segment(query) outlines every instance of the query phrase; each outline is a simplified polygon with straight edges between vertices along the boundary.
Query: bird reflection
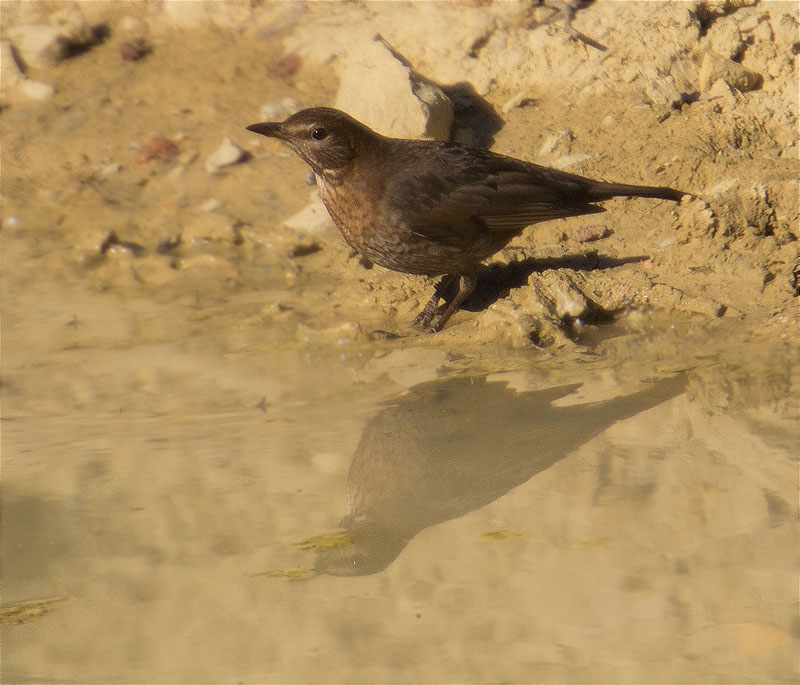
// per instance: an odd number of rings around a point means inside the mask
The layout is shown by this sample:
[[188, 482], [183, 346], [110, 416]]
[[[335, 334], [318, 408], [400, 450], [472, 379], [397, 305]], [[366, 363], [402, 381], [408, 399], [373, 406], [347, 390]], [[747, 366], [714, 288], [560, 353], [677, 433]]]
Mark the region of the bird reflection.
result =
[[678, 376], [653, 383], [639, 392], [607, 400], [567, 406], [553, 406], [553, 402], [574, 392], [581, 384], [518, 393], [502, 382], [471, 378], [457, 378], [420, 384], [389, 405], [369, 422], [356, 449], [348, 476], [348, 513], [341, 523], [352, 544], [318, 552], [314, 571], [335, 575], [366, 575], [381, 571], [391, 563], [418, 532], [426, 528], [463, 515], [493, 501], [560, 460], [617, 421], [629, 418], [682, 392], [686, 378]]

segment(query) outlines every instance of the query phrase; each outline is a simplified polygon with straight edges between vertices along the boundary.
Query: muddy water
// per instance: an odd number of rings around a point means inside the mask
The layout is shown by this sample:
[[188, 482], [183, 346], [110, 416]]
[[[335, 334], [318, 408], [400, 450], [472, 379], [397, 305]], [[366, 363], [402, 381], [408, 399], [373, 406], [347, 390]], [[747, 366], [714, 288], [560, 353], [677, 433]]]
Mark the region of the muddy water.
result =
[[[546, 224], [515, 242], [536, 273], [565, 271], [608, 311], [631, 310], [613, 325], [585, 326], [576, 345], [564, 333], [543, 350], [531, 345], [529, 319], [538, 311], [527, 279], [457, 314], [441, 334], [426, 336], [406, 324], [429, 295], [430, 283], [359, 264], [330, 226], [313, 233], [291, 230], [282, 223], [310, 201], [304, 165], [280, 148], [250, 137], [243, 127], [260, 119], [260, 106], [291, 94], [307, 105], [334, 103], [337, 83], [332, 71], [307, 65], [287, 83], [266, 68], [285, 52], [280, 36], [168, 28], [155, 13], [153, 53], [134, 65], [121, 60], [115, 21], [155, 5], [88, 3], [83, 12], [107, 13], [113, 38], [81, 55], [30, 75], [58, 86], [50, 102], [3, 101], [2, 682], [629, 682], [797, 682], [797, 309], [787, 286], [795, 251], [785, 229], [797, 215], [793, 168], [769, 135], [754, 136], [745, 154], [720, 141], [711, 157], [692, 142], [729, 134], [729, 122], [691, 108], [656, 130], [652, 112], [613, 93], [584, 107], [555, 98], [509, 112], [497, 149], [531, 159], [550, 135], [568, 124], [580, 137], [576, 152], [600, 153], [584, 173], [637, 181], [679, 161], [681, 188], [716, 187], [726, 175], [766, 182], [779, 210], [774, 236], [749, 236], [726, 200], [715, 208], [733, 227], [713, 240], [674, 222], [666, 206], [618, 204], [609, 211], [610, 239], [584, 247], [569, 239], [565, 223]], [[202, 163], [226, 135], [250, 152], [249, 161], [212, 176]], [[181, 149], [176, 161], [140, 160], [140, 153], [155, 136], [166, 136]], [[736, 117], [761, 115], [762, 102], [756, 96], [735, 106]], [[349, 3], [314, 11], [343, 13], [367, 9]], [[498, 112], [513, 92], [489, 95]], [[45, 3], [23, 3], [16, 8], [38, 13]]]
[[[743, 682], [790, 682], [795, 678], [797, 431], [792, 395], [792, 349], [738, 341], [716, 344], [703, 333], [652, 322], [648, 330], [626, 331], [569, 360], [531, 351], [495, 357], [472, 350], [462, 355], [400, 341], [283, 345], [224, 354], [219, 332], [198, 332], [189, 339], [111, 343], [100, 323], [112, 317], [146, 319], [160, 305], [131, 301], [122, 317], [119, 302], [98, 299], [70, 324], [42, 311], [7, 332], [5, 355], [15, 370], [6, 391], [3, 451], [3, 603], [55, 599], [43, 609], [8, 618], [3, 628], [3, 682]], [[45, 355], [29, 351], [24, 334], [51, 341]], [[620, 365], [626, 351], [638, 357]]]

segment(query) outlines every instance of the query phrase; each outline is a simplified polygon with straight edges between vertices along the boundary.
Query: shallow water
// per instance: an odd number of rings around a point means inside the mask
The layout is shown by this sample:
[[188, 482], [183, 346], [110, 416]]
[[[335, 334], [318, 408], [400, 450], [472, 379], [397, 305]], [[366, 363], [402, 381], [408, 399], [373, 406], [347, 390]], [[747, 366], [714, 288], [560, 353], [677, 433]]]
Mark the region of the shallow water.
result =
[[[301, 347], [213, 357], [207, 345], [178, 342], [113, 350], [72, 348], [38, 363], [52, 380], [46, 392], [34, 383], [36, 363], [18, 363], [7, 395], [3, 450], [3, 604], [59, 597], [42, 612], [3, 624], [3, 682], [64, 682], [793, 682], [796, 678], [797, 525], [797, 426], [792, 383], [795, 361], [785, 348], [741, 347], [722, 352], [654, 358], [620, 367], [590, 356], [566, 361], [520, 355], [502, 360], [463, 359], [432, 349], [388, 343], [379, 351], [345, 345], [334, 358], [319, 348]], [[630, 345], [644, 355], [669, 333], [622, 335], [607, 344]], [[232, 398], [256, 394], [258, 385], [283, 387], [282, 398], [235, 407]], [[96, 358], [82, 378], [83, 403], [69, 365]], [[12, 364], [25, 356], [12, 348]]]
[[[493, 149], [548, 164], [573, 156], [587, 160], [569, 170], [615, 180], [681, 181], [680, 187], [707, 196], [695, 209], [626, 202], [608, 206], [609, 239], [585, 245], [572, 238], [575, 224], [550, 222], [530, 231], [483, 273], [511, 276], [460, 311], [440, 334], [426, 337], [406, 325], [430, 294], [430, 283], [360, 264], [331, 226], [290, 228], [283, 223], [308, 205], [307, 169], [298, 158], [243, 129], [260, 118], [260, 107], [289, 95], [308, 105], [336, 102], [337, 75], [309, 63], [290, 81], [269, 73], [288, 48], [276, 25], [185, 27], [158, 14], [196, 3], [83, 3], [80, 9], [115, 28], [123, 15], [141, 13], [152, 25], [154, 51], [144, 61], [120, 64], [117, 37], [34, 77], [57, 86], [49, 103], [4, 100], [2, 216], [2, 682], [146, 683], [798, 682], [798, 353], [795, 336], [793, 217], [797, 217], [791, 133], [794, 107], [774, 95], [789, 81], [790, 44], [776, 48], [772, 72], [784, 75], [716, 115], [704, 98], [662, 119], [642, 102], [649, 89], [628, 79], [642, 50], [683, 59], [698, 46], [667, 27], [686, 25], [685, 10], [665, 24], [648, 5], [595, 3], [597, 26], [630, 27], [601, 61], [609, 88], [569, 89], [546, 79], [529, 104], [506, 113]], [[300, 27], [351, 37], [354, 25], [390, 36], [414, 13], [391, 3], [310, 4], [293, 20]], [[547, 340], [531, 335], [545, 305], [542, 283], [552, 298], [582, 291], [603, 315], [633, 310], [613, 325], [575, 327]], [[559, 38], [527, 57], [582, 68], [576, 80], [588, 85], [591, 53]], [[226, 135], [253, 155], [248, 162], [210, 176], [203, 163]], [[744, 63], [769, 48], [764, 28], [793, 25], [777, 2], [759, 14]], [[527, 69], [501, 74], [485, 105], [501, 113]], [[178, 143], [179, 160], [139, 162], [140, 152], [158, 135]], [[418, 45], [464, 52], [463, 33], [422, 43]], [[48, 8], [46, 3], [3, 3], [7, 15]], [[281, 4], [239, 2], [234, 11], [264, 12]], [[738, 35], [734, 17], [720, 16], [712, 27]], [[370, 335], [375, 328], [396, 331], [399, 340]], [[448, 66], [433, 51], [425, 67]], [[25, 14], [21, 23], [49, 23]]]

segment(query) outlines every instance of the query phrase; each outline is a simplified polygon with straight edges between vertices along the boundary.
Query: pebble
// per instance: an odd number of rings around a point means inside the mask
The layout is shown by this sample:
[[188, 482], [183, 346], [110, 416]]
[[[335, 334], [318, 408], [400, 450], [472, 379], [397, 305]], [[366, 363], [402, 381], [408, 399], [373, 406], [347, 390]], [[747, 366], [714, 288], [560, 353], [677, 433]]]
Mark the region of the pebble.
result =
[[707, 51], [704, 57], [699, 74], [699, 90], [703, 92], [707, 91], [711, 85], [720, 79], [724, 79], [729, 85], [741, 92], [746, 92], [759, 88], [763, 82], [763, 78], [760, 74], [747, 70], [741, 64]]
[[285, 220], [284, 223], [287, 227], [305, 232], [311, 234], [321, 233], [327, 228], [330, 222], [330, 217], [325, 207], [318, 198], [300, 212]]
[[572, 231], [572, 238], [578, 242], [583, 243], [597, 241], [610, 235], [609, 229], [604, 225], [597, 224], [599, 225], [586, 225], [578, 227]]
[[335, 106], [382, 134], [402, 138], [422, 138], [438, 140], [449, 140], [454, 116], [454, 104], [441, 87], [413, 69], [408, 60], [400, 54], [380, 37], [376, 36], [372, 41], [353, 41], [336, 62], [340, 80]]
[[77, 5], [71, 4], [62, 7], [51, 15], [50, 21], [53, 27], [57, 28], [62, 39], [69, 47], [79, 47], [93, 44], [97, 41], [94, 30], [86, 21]]
[[206, 170], [210, 173], [216, 172], [223, 168], [234, 165], [246, 159], [247, 153], [232, 141], [226, 137], [218, 148], [206, 159], [205, 166]]
[[202, 211], [207, 212], [212, 212], [219, 208], [223, 203], [221, 199], [215, 198], [209, 198], [201, 204], [199, 207]]
[[108, 177], [114, 175], [122, 171], [122, 166], [118, 163], [109, 163], [101, 168], [97, 174], [101, 177]]
[[119, 45], [120, 55], [124, 61], [137, 61], [141, 59], [151, 52], [151, 49], [148, 43], [142, 38], [138, 38], [130, 41], [125, 41]]
[[514, 109], [523, 105], [524, 101], [529, 100], [525, 91], [519, 91], [504, 104], [501, 109], [503, 114], [507, 114]]
[[541, 156], [547, 155], [553, 152], [558, 148], [564, 149], [566, 151], [574, 140], [574, 136], [571, 130], [567, 129], [563, 129], [550, 135], [544, 142], [539, 150], [538, 155]]
[[40, 101], [44, 101], [48, 100], [54, 96], [56, 92], [56, 88], [52, 85], [44, 82], [27, 79], [19, 84], [17, 88], [18, 92], [32, 100]]
[[747, 17], [739, 22], [738, 26], [738, 30], [743, 33], [746, 33], [755, 30], [758, 26], [762, 18], [758, 15], [753, 14]]
[[43, 25], [25, 25], [9, 29], [8, 35], [12, 42], [17, 53], [26, 66], [40, 68], [49, 68], [54, 66], [67, 55], [67, 46], [58, 27]]
[[161, 136], [155, 136], [144, 146], [138, 152], [136, 158], [137, 163], [142, 164], [146, 163], [153, 159], [158, 159], [165, 163], [171, 162], [179, 155], [179, 148], [174, 142]]

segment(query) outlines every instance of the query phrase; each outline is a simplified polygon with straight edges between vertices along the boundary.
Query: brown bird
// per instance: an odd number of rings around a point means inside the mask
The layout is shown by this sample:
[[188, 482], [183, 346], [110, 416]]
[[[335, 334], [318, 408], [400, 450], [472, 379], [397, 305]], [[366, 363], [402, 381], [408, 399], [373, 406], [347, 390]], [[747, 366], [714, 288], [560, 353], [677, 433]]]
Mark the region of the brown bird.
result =
[[455, 143], [386, 138], [340, 110], [321, 107], [302, 110], [280, 123], [257, 123], [246, 129], [285, 142], [313, 169], [322, 201], [349, 246], [376, 264], [400, 272], [430, 276], [445, 275], [436, 286], [434, 294], [413, 322], [426, 328], [438, 317], [430, 332], [438, 332], [476, 287], [475, 266], [498, 251], [531, 224], [560, 218], [606, 211], [595, 204], [616, 196], [647, 197], [678, 201], [685, 193], [667, 188], [601, 182]]

